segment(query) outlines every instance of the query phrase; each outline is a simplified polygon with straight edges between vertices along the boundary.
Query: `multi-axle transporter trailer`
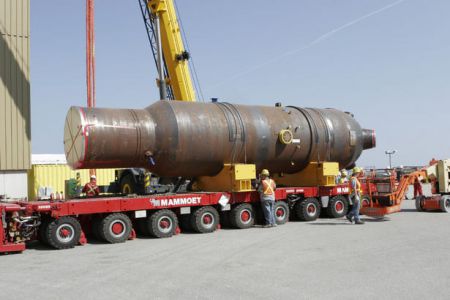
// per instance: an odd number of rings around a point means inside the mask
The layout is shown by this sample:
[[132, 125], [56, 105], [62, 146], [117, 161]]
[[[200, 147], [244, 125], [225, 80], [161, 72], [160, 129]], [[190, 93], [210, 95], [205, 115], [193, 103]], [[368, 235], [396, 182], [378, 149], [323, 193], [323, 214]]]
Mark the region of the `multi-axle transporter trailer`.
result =
[[[64, 201], [49, 201], [0, 203], [0, 222], [2, 226], [0, 233], [0, 253], [11, 252], [20, 252], [26, 249], [25, 242], [36, 239], [56, 249], [67, 249], [86, 242], [86, 235], [111, 243], [119, 243], [136, 237], [136, 232], [158, 238], [170, 237], [179, 232], [180, 228], [201, 233], [208, 233], [217, 230], [223, 224], [242, 229], [248, 228], [260, 221], [262, 215], [259, 205], [259, 196], [256, 191], [235, 193], [221, 192], [212, 192], [113, 197], [83, 198]], [[349, 189], [346, 184], [330, 187], [307, 187], [277, 188], [276, 193], [275, 215], [277, 224], [284, 224], [290, 219], [290, 215], [301, 221], [312, 221], [317, 219], [322, 211], [333, 217], [343, 217], [349, 209], [348, 197]]]

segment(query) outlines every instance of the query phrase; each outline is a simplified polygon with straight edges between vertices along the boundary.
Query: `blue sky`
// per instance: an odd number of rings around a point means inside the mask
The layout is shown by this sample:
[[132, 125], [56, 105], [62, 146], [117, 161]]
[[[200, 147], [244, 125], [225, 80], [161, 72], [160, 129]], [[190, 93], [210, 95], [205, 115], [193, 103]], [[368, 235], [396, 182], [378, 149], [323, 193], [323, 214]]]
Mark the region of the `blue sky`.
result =
[[[353, 112], [363, 127], [377, 130], [378, 147], [362, 154], [360, 165], [385, 167], [388, 161], [384, 151], [391, 148], [398, 150], [392, 161], [396, 165], [414, 165], [427, 163], [432, 157], [450, 158], [450, 140], [448, 134], [450, 103], [450, 17], [450, 0], [407, 0], [403, 1], [381, 0], [285, 0], [278, 3], [266, 0], [225, 1], [177, 0], [178, 5], [205, 98], [217, 97], [224, 102], [270, 105], [280, 101], [284, 104], [311, 107], [330, 107]], [[31, 0], [31, 45], [32, 153], [63, 153], [63, 129], [65, 114], [71, 105], [86, 106], [85, 61], [85, 1]], [[96, 14], [97, 106], [142, 108], [159, 99], [155, 81], [156, 73], [137, 0], [96, 0]]]

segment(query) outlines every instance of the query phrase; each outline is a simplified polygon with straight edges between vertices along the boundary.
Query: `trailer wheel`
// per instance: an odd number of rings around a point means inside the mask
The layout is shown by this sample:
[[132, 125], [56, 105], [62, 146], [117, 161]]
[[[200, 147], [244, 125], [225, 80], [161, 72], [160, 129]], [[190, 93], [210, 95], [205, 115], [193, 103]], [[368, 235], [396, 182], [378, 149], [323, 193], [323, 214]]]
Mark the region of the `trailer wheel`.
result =
[[178, 220], [176, 214], [172, 211], [167, 209], [163, 209], [155, 212], [149, 216], [146, 220], [146, 230], [148, 233], [150, 235], [157, 238], [165, 238], [173, 236], [176, 232], [178, 224]]
[[296, 214], [297, 218], [302, 221], [312, 221], [316, 220], [319, 216], [321, 211], [321, 207], [318, 200], [315, 198], [307, 198], [303, 200], [296, 203], [294, 207]]
[[125, 195], [132, 194], [136, 193], [137, 190], [135, 181], [133, 177], [133, 175], [129, 174], [125, 175], [120, 181], [120, 192]]
[[371, 203], [370, 198], [368, 195], [364, 195], [363, 197], [362, 195], [361, 202], [361, 206], [360, 206], [361, 208], [366, 207], [370, 207]]
[[230, 222], [233, 227], [241, 229], [246, 229], [252, 227], [254, 224], [255, 219], [254, 215], [253, 208], [250, 204], [244, 203], [243, 203], [236, 206], [231, 210], [230, 215]]
[[275, 216], [275, 221], [277, 225], [281, 225], [286, 223], [289, 219], [289, 211], [290, 213], [289, 207], [287, 203], [283, 201], [276, 201], [275, 204], [274, 208]]
[[58, 219], [52, 220], [48, 225], [46, 231], [46, 238], [51, 246], [57, 249], [66, 249], [73, 248], [78, 242], [80, 238], [81, 232], [81, 225], [77, 219], [73, 217], [66, 216]]
[[447, 197], [443, 197], [440, 199], [440, 203], [441, 211], [444, 212], [448, 213], [450, 210], [450, 198]]
[[422, 205], [422, 201], [426, 198], [423, 196], [420, 196], [416, 197], [415, 201], [415, 205], [416, 209], [418, 212], [422, 212], [424, 211]]
[[329, 202], [327, 207], [326, 210], [327, 215], [332, 218], [339, 218], [343, 217], [347, 214], [348, 210], [349, 203], [346, 197], [341, 195], [337, 195], [339, 196], [332, 197]]
[[210, 206], [206, 206], [198, 209], [193, 213], [191, 215], [191, 226], [193, 230], [199, 233], [210, 233], [216, 230], [218, 226], [219, 222], [219, 215], [217, 211], [214, 207]]
[[99, 227], [99, 233], [103, 240], [110, 243], [122, 243], [126, 241], [129, 237], [132, 229], [132, 224], [130, 218], [126, 214], [120, 213], [114, 213], [108, 215], [101, 220]]

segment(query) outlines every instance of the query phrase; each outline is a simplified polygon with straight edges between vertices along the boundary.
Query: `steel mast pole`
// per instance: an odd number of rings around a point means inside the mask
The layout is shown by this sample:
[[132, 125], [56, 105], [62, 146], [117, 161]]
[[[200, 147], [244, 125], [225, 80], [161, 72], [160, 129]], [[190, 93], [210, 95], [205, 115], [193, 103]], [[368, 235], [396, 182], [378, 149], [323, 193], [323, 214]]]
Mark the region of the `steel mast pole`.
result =
[[155, 18], [156, 39], [157, 47], [157, 57], [158, 79], [158, 85], [160, 93], [160, 99], [162, 100], [166, 100], [168, 99], [167, 94], [167, 87], [165, 78], [164, 73], [164, 60], [162, 50], [161, 36], [160, 21], [158, 14], [154, 14]]

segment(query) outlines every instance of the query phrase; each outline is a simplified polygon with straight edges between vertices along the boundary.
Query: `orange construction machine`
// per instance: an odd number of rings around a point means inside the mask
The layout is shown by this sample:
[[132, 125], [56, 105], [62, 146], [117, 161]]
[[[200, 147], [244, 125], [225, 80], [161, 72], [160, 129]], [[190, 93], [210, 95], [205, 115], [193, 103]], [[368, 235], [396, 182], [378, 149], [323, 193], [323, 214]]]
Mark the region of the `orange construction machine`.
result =
[[[450, 160], [435, 161], [427, 167], [422, 168], [416, 171], [401, 176], [401, 178], [398, 182], [395, 176], [388, 177], [389, 184], [390, 188], [388, 192], [382, 192], [378, 190], [374, 191], [369, 188], [375, 186], [378, 179], [374, 176], [368, 176], [366, 182], [369, 189], [369, 193], [370, 203], [361, 208], [361, 213], [368, 216], [379, 217], [400, 211], [402, 202], [404, 199], [410, 185], [414, 185], [415, 193], [416, 209], [419, 211], [435, 211], [450, 212], [450, 186], [449, 182], [450, 174]], [[427, 197], [423, 195], [421, 188], [421, 182], [429, 182], [432, 186], [432, 195]]]

